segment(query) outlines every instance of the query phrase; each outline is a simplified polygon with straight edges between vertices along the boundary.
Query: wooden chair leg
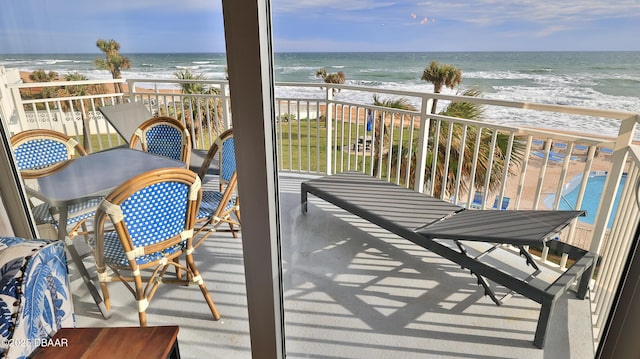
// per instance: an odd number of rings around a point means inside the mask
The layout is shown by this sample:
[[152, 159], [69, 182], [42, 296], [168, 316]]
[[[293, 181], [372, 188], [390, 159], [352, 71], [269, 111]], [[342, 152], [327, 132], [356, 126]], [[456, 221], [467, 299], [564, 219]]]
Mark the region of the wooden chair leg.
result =
[[139, 311], [139, 319], [140, 327], [146, 327], [147, 325], [146, 315], [146, 311]]
[[202, 293], [210, 309], [215, 320], [218, 321], [221, 317], [208, 291], [203, 281], [199, 286]]
[[103, 299], [105, 304], [106, 309], [109, 310], [111, 309], [110, 304], [110, 297], [106, 282], [102, 282], [101, 280], [100, 284], [103, 295]]
[[234, 227], [233, 223], [229, 223], [230, 230], [232, 233], [233, 238], [238, 238], [238, 236], [237, 232]]
[[134, 275], [135, 291], [135, 295], [137, 308], [139, 317], [140, 327], [146, 327], [147, 325], [146, 314], [146, 310], [149, 304], [149, 302], [146, 296], [143, 285], [143, 281], [139, 273], [138, 275]]
[[203, 279], [202, 279], [193, 259], [192, 255], [187, 255], [186, 261], [188, 267], [190, 271], [193, 275], [193, 278], [197, 278], [196, 282], [198, 285], [210, 309], [213, 316], [216, 321], [220, 319], [221, 317], [209, 292]]
[[173, 260], [174, 263], [176, 263], [176, 265], [174, 265], [176, 276], [177, 279], [182, 279], [182, 271], [179, 265], [179, 257], [175, 257]]

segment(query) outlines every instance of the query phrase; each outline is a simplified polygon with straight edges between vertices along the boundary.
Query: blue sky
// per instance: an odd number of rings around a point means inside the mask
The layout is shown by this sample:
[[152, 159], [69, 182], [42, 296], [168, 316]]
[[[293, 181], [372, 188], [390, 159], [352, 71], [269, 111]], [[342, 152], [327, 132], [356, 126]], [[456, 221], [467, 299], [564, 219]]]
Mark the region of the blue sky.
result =
[[[559, 51], [564, 50], [581, 51], [640, 50], [640, 0], [614, 0], [610, 2], [599, 0], [442, 0], [438, 1], [376, 0], [272, 0], [275, 51]], [[97, 2], [84, 0], [13, 0], [4, 2], [0, 16], [0, 53], [98, 53], [95, 43], [98, 38], [118, 40], [123, 53], [146, 52], [225, 52], [221, 0], [114, 0]]]

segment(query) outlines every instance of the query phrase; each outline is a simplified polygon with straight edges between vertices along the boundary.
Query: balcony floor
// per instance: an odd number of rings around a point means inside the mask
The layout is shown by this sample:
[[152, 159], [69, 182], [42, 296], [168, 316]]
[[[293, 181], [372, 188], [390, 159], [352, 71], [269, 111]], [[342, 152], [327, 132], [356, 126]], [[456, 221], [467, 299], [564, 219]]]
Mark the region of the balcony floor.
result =
[[[517, 294], [499, 308], [486, 296], [468, 271], [434, 254], [313, 197], [307, 215], [301, 215], [299, 200], [299, 183], [305, 177], [281, 175], [280, 192], [286, 347], [287, 358], [589, 358], [594, 356], [589, 300], [580, 301], [570, 292], [560, 299], [553, 315], [544, 351], [532, 345], [540, 305]], [[180, 325], [179, 344], [182, 358], [247, 358], [251, 357], [241, 241], [226, 233], [218, 233], [198, 249], [196, 259], [202, 275], [222, 316], [220, 321], [214, 322], [198, 288], [164, 286], [160, 289], [147, 310], [148, 325]], [[111, 284], [112, 316], [109, 320], [102, 319], [74, 267], [70, 265], [77, 327], [117, 326], [138, 326], [138, 320], [133, 297], [120, 282]], [[95, 273], [91, 257], [86, 260], [90, 272]], [[497, 287], [497, 292], [505, 294], [504, 288]]]

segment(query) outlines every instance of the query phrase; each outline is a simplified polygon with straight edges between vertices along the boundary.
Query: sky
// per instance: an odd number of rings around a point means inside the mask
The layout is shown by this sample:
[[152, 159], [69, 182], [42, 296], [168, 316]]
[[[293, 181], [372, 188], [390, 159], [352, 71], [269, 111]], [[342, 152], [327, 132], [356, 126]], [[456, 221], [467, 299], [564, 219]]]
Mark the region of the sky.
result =
[[[271, 0], [275, 52], [385, 51], [640, 51], [640, 0], [439, 0]], [[186, 52], [225, 52], [221, 0], [113, 0], [105, 1], [69, 0], [19, 0], [3, 2], [0, 18], [0, 53], [100, 53], [95, 44], [97, 39], [113, 39], [121, 43], [121, 53]]]

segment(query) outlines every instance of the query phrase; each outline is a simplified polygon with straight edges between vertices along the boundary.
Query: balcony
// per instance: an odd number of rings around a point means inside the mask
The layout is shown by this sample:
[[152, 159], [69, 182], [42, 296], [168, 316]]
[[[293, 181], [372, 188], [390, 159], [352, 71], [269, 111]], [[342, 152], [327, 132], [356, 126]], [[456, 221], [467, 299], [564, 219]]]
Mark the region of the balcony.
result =
[[[495, 358], [525, 357], [529, 358], [556, 357], [588, 358], [594, 356], [589, 300], [578, 301], [570, 292], [559, 301], [544, 350], [532, 346], [540, 305], [517, 294], [498, 308], [486, 295], [468, 271], [418, 246], [378, 228], [323, 201], [312, 198], [307, 216], [300, 212], [300, 182], [309, 176], [282, 174], [280, 185], [283, 251], [285, 324], [287, 358], [360, 358], [369, 356], [390, 358], [433, 357], [477, 357], [478, 353]], [[198, 248], [198, 265], [223, 319], [215, 323], [197, 287], [183, 288], [163, 287], [148, 310], [149, 325], [180, 325], [179, 341], [181, 354], [186, 358], [251, 358], [241, 239], [221, 232]], [[138, 326], [134, 299], [120, 283], [111, 283], [112, 319], [103, 320], [74, 267], [70, 268], [78, 326]], [[174, 305], [178, 300], [187, 301], [188, 305]], [[505, 288], [497, 288], [497, 295], [505, 294]]]
[[[633, 142], [638, 113], [438, 95], [439, 103], [472, 102], [525, 117], [533, 111], [575, 121], [611, 120], [618, 127], [618, 137], [608, 138], [592, 134], [571, 134], [550, 130], [512, 127], [430, 113], [434, 94], [393, 91], [338, 85], [341, 91], [409, 98], [420, 105], [417, 110], [401, 110], [342, 100], [327, 85], [279, 83], [275, 88], [296, 87], [319, 96], [304, 98], [277, 98], [275, 120], [280, 184], [287, 347], [288, 356], [361, 357], [370, 354], [388, 353], [389, 357], [434, 356], [470, 357], [482, 353], [489, 357], [543, 357], [591, 357], [610, 306], [639, 216], [635, 187], [639, 177], [640, 150]], [[599, 253], [601, 263], [592, 281], [589, 300], [579, 301], [567, 294], [556, 311], [544, 351], [530, 345], [540, 306], [518, 295], [498, 308], [477, 287], [474, 278], [460, 267], [318, 200], [309, 216], [299, 214], [299, 182], [304, 178], [348, 170], [361, 171], [465, 206], [488, 210], [509, 197], [508, 209], [563, 208], [571, 183], [577, 199], [568, 205], [582, 207], [589, 192], [589, 177], [607, 174], [602, 194], [590, 223], [577, 221], [560, 234], [557, 239]], [[206, 149], [218, 131], [231, 125], [226, 82], [205, 81], [220, 90], [216, 95], [184, 95], [164, 90], [175, 81], [126, 80], [128, 92], [31, 100], [21, 99], [20, 89], [61, 84], [16, 84], [7, 75], [9, 105], [10, 131], [15, 133], [30, 128], [53, 128], [84, 139], [92, 152], [122, 144], [96, 107], [135, 100], [147, 104], [151, 112], [174, 115], [189, 124], [198, 149]], [[241, 241], [223, 235], [207, 244], [199, 266], [223, 315], [222, 322], [212, 322], [205, 312], [159, 305], [149, 309], [150, 324], [175, 323], [175, 317], [189, 319], [181, 324], [180, 342], [186, 357], [199, 357], [210, 352], [203, 348], [217, 347], [222, 357], [250, 355], [241, 246]], [[132, 302], [113, 303], [115, 317], [106, 323], [96, 313], [89, 298], [78, 287], [76, 305], [80, 326], [136, 325]], [[544, 248], [531, 249], [547, 269], [561, 271], [567, 266], [567, 257]], [[157, 299], [171, 303], [172, 296], [194, 295], [194, 309], [199, 305], [198, 292], [179, 288]], [[379, 125], [377, 130], [365, 131], [369, 110]], [[620, 198], [613, 200], [620, 187]]]

